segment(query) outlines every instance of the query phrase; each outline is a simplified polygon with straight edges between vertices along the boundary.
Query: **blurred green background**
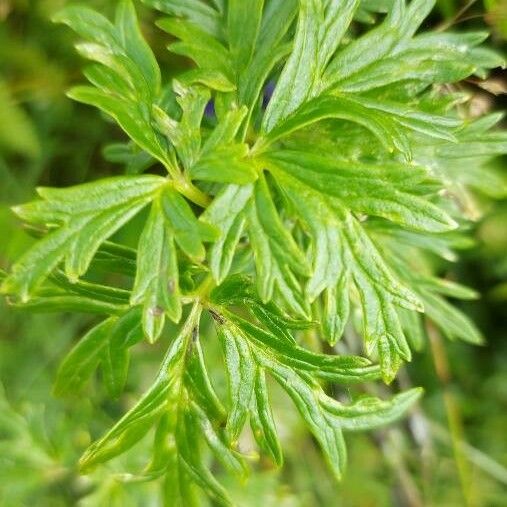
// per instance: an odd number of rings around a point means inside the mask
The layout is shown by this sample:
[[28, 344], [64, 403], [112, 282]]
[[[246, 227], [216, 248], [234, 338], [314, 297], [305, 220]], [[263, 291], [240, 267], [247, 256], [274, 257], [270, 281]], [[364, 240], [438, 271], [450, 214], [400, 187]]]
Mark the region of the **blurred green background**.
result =
[[[430, 506], [438, 507], [469, 506], [501, 507], [507, 505], [507, 201], [492, 202], [481, 196], [471, 196], [472, 203], [484, 216], [470, 230], [476, 245], [462, 253], [459, 262], [443, 267], [445, 273], [480, 291], [482, 299], [465, 306], [487, 337], [487, 345], [480, 348], [444, 341], [434, 332], [431, 342], [400, 377], [399, 386], [422, 385], [427, 390], [424, 400], [408, 419], [394, 427], [366, 435], [349, 435], [349, 471], [340, 485], [332, 483], [315, 445], [281, 393], [272, 395], [286, 454], [286, 467], [280, 472], [261, 462], [243, 490], [224, 477], [241, 506], [343, 506], [347, 507]], [[123, 459], [84, 478], [74, 468], [81, 451], [120, 415], [156, 370], [161, 350], [142, 346], [136, 350], [126, 395], [118, 402], [111, 403], [98, 380], [76, 399], [57, 400], [50, 393], [58, 363], [91, 321], [89, 317], [74, 314], [34, 315], [11, 309], [0, 299], [0, 507], [37, 506], [161, 506], [156, 484], [125, 484], [115, 480], [114, 474], [129, 467], [140, 468], [149, 449], [148, 440]], [[0, 268], [6, 269], [31, 240], [9, 210], [10, 205], [32, 198], [35, 185], [67, 185], [121, 171], [121, 167], [106, 162], [100, 153], [106, 143], [122, 138], [122, 133], [95, 110], [66, 99], [64, 90], [81, 79], [81, 62], [73, 50], [74, 35], [50, 22], [51, 15], [68, 2], [64, 0], [0, 0]], [[434, 27], [449, 26], [459, 29], [488, 27], [493, 33], [491, 44], [504, 51], [507, 34], [507, 0], [464, 1], [441, 0], [429, 24]], [[498, 72], [484, 83], [465, 83], [480, 110], [506, 109], [507, 78]], [[166, 38], [150, 23], [155, 14], [140, 8], [144, 29], [168, 77], [186, 62], [172, 59], [164, 48]], [[90, 0], [85, 3], [107, 13], [115, 9], [113, 0]]]

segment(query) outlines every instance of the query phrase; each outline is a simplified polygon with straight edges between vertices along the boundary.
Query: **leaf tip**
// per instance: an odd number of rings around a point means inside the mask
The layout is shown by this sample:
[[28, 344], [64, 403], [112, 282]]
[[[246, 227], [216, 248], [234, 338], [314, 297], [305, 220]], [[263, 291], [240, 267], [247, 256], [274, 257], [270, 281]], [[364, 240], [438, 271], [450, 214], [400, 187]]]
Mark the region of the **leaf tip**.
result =
[[10, 208], [12, 213], [14, 213], [17, 217], [22, 218], [23, 218], [23, 205], [15, 205], [17, 206], [13, 206]]

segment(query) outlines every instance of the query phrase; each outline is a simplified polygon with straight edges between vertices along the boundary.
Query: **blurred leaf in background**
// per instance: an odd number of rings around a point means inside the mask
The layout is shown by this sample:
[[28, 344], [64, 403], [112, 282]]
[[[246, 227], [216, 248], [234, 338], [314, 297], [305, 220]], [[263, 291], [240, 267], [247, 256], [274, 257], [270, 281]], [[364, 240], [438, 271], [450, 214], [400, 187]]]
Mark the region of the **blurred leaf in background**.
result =
[[[221, 478], [241, 506], [312, 507], [316, 505], [354, 507], [426, 506], [449, 507], [464, 505], [460, 482], [460, 459], [469, 472], [471, 506], [500, 507], [507, 505], [507, 415], [503, 407], [507, 407], [507, 322], [505, 308], [507, 300], [507, 200], [494, 204], [484, 196], [474, 204], [488, 210], [486, 218], [476, 225], [478, 245], [445, 273], [450, 279], [459, 278], [485, 296], [478, 302], [468, 302], [461, 307], [478, 322], [487, 338], [487, 345], [479, 349], [453, 342], [444, 356], [450, 370], [449, 377], [435, 378], [435, 361], [442, 360], [440, 349], [427, 347], [407, 369], [414, 384], [425, 386], [424, 413], [415, 413], [404, 425], [366, 435], [355, 435], [349, 439], [350, 459], [348, 474], [338, 488], [330, 477], [315, 444], [296, 415], [283, 391], [274, 387], [272, 397], [276, 421], [286, 453], [283, 473], [262, 462], [259, 473], [241, 489]], [[0, 450], [0, 505], [8, 507], [29, 506], [134, 506], [161, 505], [156, 486], [117, 481], [114, 472], [126, 468], [122, 460], [110, 466], [110, 475], [98, 473], [80, 477], [75, 466], [82, 451], [132, 404], [134, 395], [155, 372], [161, 349], [141, 347], [136, 353], [136, 368], [128, 381], [125, 397], [113, 404], [97, 382], [77, 398], [57, 399], [50, 396], [59, 360], [90, 324], [90, 319], [77, 315], [34, 315], [10, 310], [0, 301]], [[73, 50], [71, 34], [54, 26], [49, 19], [68, 2], [64, 0], [0, 0], [0, 269], [11, 263], [32, 239], [19, 226], [8, 207], [29, 198], [37, 184], [63, 186], [115, 172], [116, 168], [101, 157], [104, 142], [121, 138], [118, 130], [92, 109], [66, 99], [65, 90], [81, 79], [81, 62]], [[434, 22], [483, 29], [484, 21], [493, 28], [495, 44], [502, 50], [507, 33], [507, 1], [499, 0], [477, 1], [463, 15], [459, 12], [471, 2], [440, 0]], [[153, 46], [159, 52], [166, 71], [185, 62], [171, 60], [164, 50], [165, 38], [146, 25]], [[140, 466], [152, 443], [148, 437], [124, 458], [132, 468]], [[464, 83], [475, 93], [485, 94], [488, 108], [505, 110], [505, 97]], [[462, 433], [449, 430], [449, 393], [459, 414]], [[107, 14], [115, 7], [111, 0], [92, 0], [85, 3]], [[505, 160], [498, 161], [498, 172], [505, 175]], [[206, 356], [213, 362], [213, 350]], [[505, 76], [494, 76], [504, 83]]]
[[507, 2], [504, 0], [484, 0], [485, 7], [486, 11], [486, 21], [493, 27], [496, 34], [504, 39], [507, 39]]

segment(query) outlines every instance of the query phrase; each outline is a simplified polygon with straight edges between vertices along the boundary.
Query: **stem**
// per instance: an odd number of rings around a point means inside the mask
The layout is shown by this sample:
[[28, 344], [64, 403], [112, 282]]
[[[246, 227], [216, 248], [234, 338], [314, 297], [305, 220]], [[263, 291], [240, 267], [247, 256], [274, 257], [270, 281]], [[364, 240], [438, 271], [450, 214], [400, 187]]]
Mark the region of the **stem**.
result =
[[411, 507], [424, 507], [423, 501], [415, 480], [412, 478], [403, 455], [403, 451], [400, 450], [400, 441], [402, 441], [402, 437], [399, 430], [393, 429], [386, 430], [385, 436], [378, 438], [378, 432], [374, 434], [374, 439], [377, 435], [377, 443], [380, 449], [386, 458], [388, 464], [393, 471], [398, 481], [399, 487], [397, 491], [403, 506]]
[[[424, 507], [428, 507], [432, 506], [430, 490], [431, 492], [432, 473], [435, 463], [435, 453], [433, 447], [433, 442], [430, 428], [427, 420], [420, 406], [420, 405], [413, 407], [408, 417], [408, 426], [413, 439], [420, 449], [420, 456], [421, 496]], [[407, 370], [404, 368], [399, 371], [398, 382], [399, 386], [404, 390], [408, 390], [414, 386], [408, 374]]]
[[[463, 450], [469, 460], [484, 472], [503, 484], [507, 486], [507, 468], [483, 452], [476, 448], [465, 442], [459, 442], [460, 446]], [[451, 439], [448, 431], [437, 423], [429, 420], [431, 431], [436, 438], [442, 442], [448, 445]]]
[[452, 447], [462, 491], [465, 506], [470, 507], [476, 505], [472, 489], [472, 476], [470, 467], [463, 450], [463, 443], [465, 442], [463, 424], [458, 404], [452, 392], [449, 387], [451, 377], [448, 359], [440, 334], [436, 327], [432, 324], [428, 322], [427, 327], [435, 369], [438, 377], [442, 385], [443, 398], [452, 442]]
[[215, 286], [215, 283], [213, 279], [212, 275], [207, 275], [206, 277], [198, 288], [195, 292], [196, 296], [201, 300], [207, 300], [208, 296]]
[[207, 275], [200, 285], [194, 290], [183, 297], [183, 301], [186, 303], [200, 303], [204, 307], [208, 306], [207, 302], [208, 302], [210, 292], [216, 287], [215, 283], [212, 275]]
[[457, 12], [454, 17], [438, 26], [436, 29], [438, 32], [447, 30], [450, 27], [458, 22], [463, 15], [464, 14], [478, 1], [476, 0], [471, 0]]
[[174, 187], [177, 191], [183, 195], [192, 202], [197, 205], [203, 208], [208, 207], [211, 202], [209, 196], [204, 193], [189, 181], [180, 175], [176, 178], [173, 178], [172, 182]]
[[191, 182], [186, 176], [182, 174], [177, 166], [167, 162], [164, 165], [171, 179], [170, 181], [174, 188], [176, 190], [192, 202], [200, 207], [205, 208], [211, 203], [211, 199]]

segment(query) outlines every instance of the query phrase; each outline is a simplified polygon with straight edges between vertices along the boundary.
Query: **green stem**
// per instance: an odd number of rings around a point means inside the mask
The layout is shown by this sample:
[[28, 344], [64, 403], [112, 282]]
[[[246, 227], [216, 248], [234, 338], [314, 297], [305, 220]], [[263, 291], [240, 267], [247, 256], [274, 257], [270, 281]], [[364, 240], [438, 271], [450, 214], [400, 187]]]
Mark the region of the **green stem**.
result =
[[208, 207], [211, 202], [211, 200], [208, 195], [207, 195], [199, 189], [188, 180], [184, 178], [180, 175], [179, 177], [173, 178], [173, 182], [174, 188], [192, 202], [197, 205], [203, 208]]
[[439, 332], [433, 324], [428, 323], [427, 328], [435, 369], [442, 386], [442, 394], [452, 443], [452, 447], [462, 491], [465, 507], [472, 507], [476, 505], [472, 479], [472, 472], [466, 457], [464, 454], [462, 444], [465, 440], [463, 423], [458, 403], [449, 387], [451, 377], [449, 361]]
[[199, 189], [183, 174], [175, 163], [166, 162], [164, 165], [171, 179], [171, 183], [176, 190], [192, 202], [200, 207], [205, 208], [210, 204], [211, 200], [208, 195], [207, 195]]

